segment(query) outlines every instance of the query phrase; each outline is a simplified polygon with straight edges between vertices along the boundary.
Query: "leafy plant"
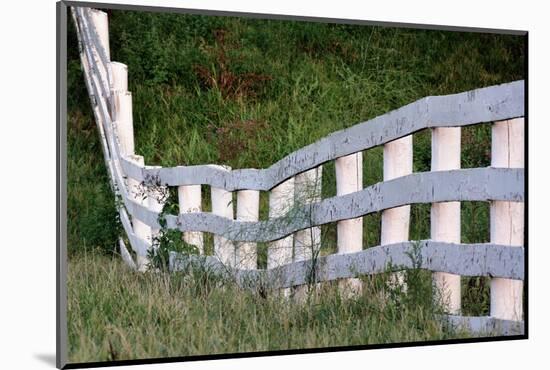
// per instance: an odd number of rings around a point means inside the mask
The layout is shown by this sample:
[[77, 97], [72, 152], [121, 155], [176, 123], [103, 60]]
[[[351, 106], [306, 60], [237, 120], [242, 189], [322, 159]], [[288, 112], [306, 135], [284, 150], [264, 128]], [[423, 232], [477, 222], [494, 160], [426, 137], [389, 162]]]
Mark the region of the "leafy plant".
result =
[[161, 227], [152, 238], [152, 248], [148, 250], [149, 268], [167, 270], [169, 266], [169, 257], [171, 252], [181, 253], [187, 255], [198, 255], [199, 251], [196, 246], [188, 243], [183, 239], [183, 235], [179, 230], [167, 229], [166, 215], [171, 214], [178, 214], [179, 208], [178, 203], [174, 199], [176, 196], [166, 188], [154, 185], [149, 187], [149, 193], [159, 194], [160, 200], [164, 204], [163, 208], [158, 217], [158, 222]]

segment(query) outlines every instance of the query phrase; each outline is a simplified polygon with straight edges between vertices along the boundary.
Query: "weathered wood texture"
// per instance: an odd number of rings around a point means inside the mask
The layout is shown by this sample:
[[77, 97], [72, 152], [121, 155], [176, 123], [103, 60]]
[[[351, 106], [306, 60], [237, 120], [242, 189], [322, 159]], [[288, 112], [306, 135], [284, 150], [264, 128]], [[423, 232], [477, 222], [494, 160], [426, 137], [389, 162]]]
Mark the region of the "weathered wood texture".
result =
[[[494, 123], [492, 130], [492, 167], [503, 167], [520, 168], [524, 167], [524, 120], [523, 118]], [[490, 229], [491, 242], [501, 244], [522, 245], [524, 238], [524, 204], [520, 202], [494, 200], [496, 201], [491, 202], [490, 217], [491, 222]], [[505, 279], [493, 278], [491, 282], [491, 295], [490, 308], [491, 316], [502, 319], [521, 320], [523, 313], [523, 282]]]
[[[251, 190], [242, 190], [237, 192], [237, 212], [236, 217], [238, 221], [257, 222], [259, 218], [259, 191]], [[257, 244], [253, 242], [243, 242], [236, 244], [236, 268], [253, 269], [257, 268]]]
[[[337, 195], [337, 198], [356, 193], [363, 189], [363, 153], [360, 152], [335, 159], [335, 164]], [[363, 249], [363, 217], [355, 217], [341, 220], [337, 224], [337, 254], [357, 252]], [[350, 297], [361, 293], [362, 288], [362, 284], [360, 280], [355, 277], [339, 281], [339, 287], [344, 297]], [[312, 205], [309, 210], [311, 214], [310, 218], [313, 222], [314, 209], [315, 205]]]
[[106, 13], [95, 9], [89, 10], [76, 7], [74, 11], [77, 16], [77, 20], [80, 24], [79, 30], [82, 38], [81, 46], [88, 48], [98, 62], [89, 64], [93, 73], [97, 73], [100, 78], [102, 94], [96, 96], [102, 96], [109, 99], [110, 93], [110, 86], [112, 86], [112, 79], [111, 72], [109, 67], [110, 57], [108, 38], [108, 22]]
[[80, 16], [90, 25], [94, 25], [88, 27], [87, 31], [90, 37], [102, 63], [105, 65], [110, 61], [110, 51], [108, 39], [108, 18], [107, 13], [96, 9], [91, 9], [75, 8], [77, 12], [80, 12]]
[[[137, 269], [140, 271], [145, 271], [149, 263], [147, 256], [147, 251], [153, 246], [153, 231], [150, 226], [140, 220], [136, 217], [132, 217], [132, 228], [136, 238], [140, 240], [140, 245], [139, 252], [136, 251]], [[130, 178], [127, 180], [128, 192], [131, 201], [143, 207], [147, 208], [151, 200], [147, 196], [147, 191], [135, 180]], [[143, 157], [134, 155], [130, 157], [138, 163], [143, 163], [144, 161]], [[130, 244], [134, 246], [134, 240], [130, 238]], [[122, 194], [127, 194], [124, 190]], [[125, 189], [123, 186], [121, 189]]]
[[[295, 177], [295, 183], [294, 202], [295, 206], [302, 206], [306, 208], [313, 204], [317, 203], [321, 201], [322, 179], [322, 166], [300, 174]], [[294, 250], [293, 259], [296, 261], [310, 259], [318, 254], [321, 244], [321, 230], [319, 226], [297, 231], [294, 237]]]
[[[210, 256], [183, 256], [171, 251], [169, 258], [169, 262], [170, 270], [175, 272], [180, 271], [184, 271], [188, 272], [193, 269], [197, 269], [203, 272], [222, 276], [222, 277], [233, 281], [243, 288], [252, 290], [277, 289], [285, 285], [280, 282], [289, 281], [289, 279], [280, 279], [281, 275], [281, 271], [274, 272], [278, 278], [274, 280], [271, 271], [261, 270], [239, 270], [231, 269], [221, 263], [217, 258]], [[478, 317], [473, 317], [454, 315], [443, 315], [440, 320], [445, 324], [450, 326], [455, 330], [465, 330], [472, 334], [480, 336], [493, 336], [497, 335], [501, 336], [520, 335], [524, 334], [524, 321], [506, 320], [486, 316]], [[486, 252], [494, 248], [509, 251], [516, 248], [508, 246], [500, 246], [488, 244], [480, 245], [458, 245], [461, 246], [476, 248], [483, 246]], [[512, 255], [508, 257], [516, 261], [523, 266], [523, 261], [514, 255], [517, 250], [513, 250]], [[478, 260], [480, 262], [479, 271], [485, 266], [484, 261]], [[308, 271], [301, 266], [300, 266], [301, 271]], [[424, 243], [434, 243], [425, 240]], [[309, 270], [306, 276], [311, 276]], [[451, 248], [457, 247], [454, 244]], [[435, 250], [432, 254], [438, 253]], [[342, 257], [343, 255], [333, 255]], [[446, 243], [437, 243], [443, 245]], [[274, 281], [279, 284], [273, 284]]]
[[[209, 266], [217, 271], [227, 271], [249, 282], [258, 279], [268, 281], [270, 288], [275, 289], [284, 288], [311, 283], [327, 281], [381, 273], [387, 271], [397, 271], [405, 269], [418, 268], [434, 271], [446, 272], [466, 276], [482, 276], [499, 277], [517, 280], [524, 280], [524, 253], [523, 248], [515, 246], [509, 246], [485, 243], [479, 244], [456, 244], [424, 240], [416, 242], [406, 242], [374, 247], [358, 252], [342, 254], [336, 254], [320, 257], [316, 260], [298, 261], [262, 270], [229, 269], [215, 257], [209, 257], [203, 261], [208, 261]], [[183, 263], [193, 257], [171, 253], [170, 266], [173, 271], [178, 271], [181, 267], [178, 263]], [[313, 268], [315, 272], [315, 280], [311, 281]]]
[[[295, 180], [294, 205], [301, 205], [306, 207], [313, 203], [319, 202], [322, 198], [322, 166], [296, 175]], [[294, 245], [293, 262], [298, 261], [314, 259], [319, 255], [321, 246], [321, 228], [317, 226], [298, 231], [294, 235]], [[293, 298], [298, 301], [303, 301], [307, 298], [308, 286], [302, 286], [300, 287], [295, 287]]]
[[[191, 213], [197, 213], [202, 211], [201, 185], [189, 185], [187, 186], [178, 186], [178, 196], [179, 210], [180, 214]], [[184, 232], [184, 241], [189, 244], [196, 246], [200, 254], [204, 254], [204, 240], [203, 233], [194, 231]]]
[[111, 95], [114, 120], [113, 124], [116, 130], [117, 135], [121, 145], [120, 151], [124, 155], [132, 155], [135, 151], [133, 124], [132, 97], [131, 92], [117, 90], [119, 91], [113, 91]]
[[[331, 200], [345, 199], [353, 195], [363, 191], [363, 168], [362, 153], [357, 153], [351, 155], [339, 158], [335, 161], [337, 196]], [[351, 217], [347, 217], [331, 221], [340, 221], [337, 225], [337, 247], [338, 253], [345, 253], [354, 252], [362, 249], [363, 245], [363, 227], [361, 214], [356, 214]], [[309, 209], [303, 209], [302, 213], [310, 213], [308, 218], [312, 224], [316, 224], [315, 220], [319, 220], [319, 203], [309, 205]], [[328, 213], [321, 217], [330, 216], [332, 209], [327, 209]], [[353, 208], [353, 202], [346, 205]], [[327, 199], [320, 204], [327, 204]]]
[[444, 96], [427, 97], [383, 115], [341, 131], [336, 132], [316, 142], [290, 154], [267, 169], [242, 169], [230, 171], [215, 169], [204, 165], [154, 169], [136, 166], [123, 160], [122, 167], [128, 176], [148, 182], [153, 179], [170, 186], [200, 184], [207, 184], [229, 190], [249, 189], [254, 190], [269, 190], [278, 184], [300, 173], [337, 158], [381, 145], [423, 129], [434, 127], [455, 127], [520, 117], [524, 115], [524, 81], [517, 81], [510, 83], [470, 91], [462, 93]]
[[[432, 129], [432, 147], [431, 170], [436, 171], [460, 169], [461, 165], [461, 127], [453, 127], [451, 128], [436, 128]], [[441, 202], [437, 203], [433, 203], [431, 209], [431, 239], [439, 241], [455, 243], [460, 243], [461, 239], [461, 229], [460, 202]], [[461, 307], [461, 280], [459, 275], [455, 275], [442, 272], [435, 272], [433, 275], [434, 284], [439, 295], [439, 303], [443, 304], [448, 313], [459, 314]]]
[[[111, 77], [110, 96], [110, 115], [116, 120], [113, 124], [114, 133], [121, 145], [120, 150], [123, 154], [140, 165], [144, 166], [144, 157], [134, 155], [134, 136], [133, 127], [132, 96], [127, 90], [127, 67], [119, 63], [113, 68], [113, 64], [110, 62], [104, 66], [112, 69]], [[145, 207], [148, 207], [155, 211], [160, 212], [161, 210], [150, 196], [146, 197], [147, 191], [134, 179], [128, 178], [125, 184], [121, 184], [124, 195], [128, 194], [133, 201]], [[145, 241], [152, 246], [153, 244], [153, 237], [156, 236], [156, 232], [152, 230], [150, 226], [144, 223], [135, 217], [132, 217], [133, 230], [137, 237]], [[150, 262], [145, 252], [136, 255], [136, 269], [140, 271], [146, 271]], [[109, 49], [108, 30], [105, 27], [102, 45], [107, 51]], [[130, 260], [133, 262], [129, 254], [122, 254], [128, 264], [131, 266]], [[106, 15], [100, 17], [102, 23], [106, 25]], [[115, 164], [118, 173], [120, 172], [118, 160]], [[120, 248], [122, 253], [123, 247], [121, 243]]]
[[[485, 168], [446, 171], [416, 173], [370, 186], [360, 191], [345, 195], [325, 199], [319, 202], [304, 206], [290, 207], [284, 215], [266, 221], [250, 222], [226, 219], [210, 213], [192, 213], [166, 216], [167, 227], [184, 231], [200, 231], [214, 233], [235, 241], [252, 241], [261, 242], [278, 240], [299, 230], [328, 223], [360, 217], [370, 213], [410, 204], [449, 201], [472, 201], [503, 200], [519, 202], [523, 201], [524, 169]], [[158, 214], [133, 202], [125, 202], [129, 213], [152, 227], [158, 225]]]
[[133, 261], [132, 257], [128, 251], [125, 244], [122, 239], [121, 237], [119, 240], [119, 248], [121, 256], [123, 260], [131, 270], [137, 270], [137, 266], [135, 262]]
[[[212, 187], [211, 191], [212, 215], [218, 216], [221, 219], [226, 220], [231, 223], [234, 217], [232, 197], [232, 193], [221, 188]], [[214, 254], [225, 264], [229, 266], [235, 266], [235, 248], [234, 244], [220, 233], [216, 233], [214, 236]]]
[[[122, 146], [120, 142], [113, 123], [113, 118], [115, 114], [113, 101], [109, 102], [110, 94], [110, 86], [123, 86], [124, 82], [115, 82], [110, 75], [109, 69], [110, 64], [102, 51], [103, 47], [96, 42], [91, 42], [91, 35], [95, 34], [93, 26], [86, 15], [86, 11], [81, 8], [74, 8], [73, 13], [81, 50], [81, 57], [84, 62], [83, 65], [91, 67], [84, 70], [87, 86], [90, 92], [92, 106], [102, 141], [102, 147], [113, 190], [116, 196], [121, 198], [126, 206], [132, 204], [143, 209], [148, 209], [148, 204], [143, 201], [144, 195], [138, 196], [137, 187], [142, 188], [136, 180], [128, 179], [128, 184], [124, 179], [120, 166], [121, 151]], [[118, 207], [122, 222], [131, 245], [137, 255], [136, 268], [141, 271], [146, 270], [148, 265], [147, 251], [151, 246], [151, 230], [150, 226], [142, 222], [134, 216], [131, 224], [124, 207]], [[143, 157], [127, 155], [127, 160], [134, 161], [139, 165], [143, 165]], [[109, 73], [100, 73], [103, 67]], [[111, 82], [105, 82], [108, 76]]]
[[[294, 212], [294, 194], [295, 180], [292, 178], [272, 189], [269, 195], [269, 221], [253, 223], [246, 223], [249, 225], [262, 225], [265, 233], [273, 232], [277, 233], [277, 229], [287, 226], [286, 228], [295, 221], [301, 218], [301, 222], [307, 222], [307, 215], [299, 215]], [[291, 235], [296, 229], [286, 233], [276, 235], [276, 237], [262, 240], [258, 238], [242, 238], [242, 240], [271, 241], [268, 246], [267, 257], [267, 267], [270, 268], [291, 262], [293, 249], [293, 235]], [[235, 233], [228, 232], [228, 238], [235, 240], [233, 236], [237, 237], [247, 231], [238, 227], [234, 228], [230, 225], [228, 225], [230, 229], [234, 229]], [[282, 217], [286, 215], [293, 215], [289, 217]]]
[[[391, 142], [384, 145], [383, 154], [383, 180], [387, 181], [413, 173], [413, 137], [410, 135]], [[380, 241], [381, 245], [396, 243], [409, 240], [410, 205], [409, 205], [382, 210], [381, 221]], [[398, 272], [391, 276], [390, 285], [406, 288], [404, 280], [404, 273]]]
[[457, 330], [466, 330], [470, 333], [473, 333], [479, 336], [499, 336], [524, 335], [524, 321], [505, 320], [492, 317], [488, 317], [484, 316], [480, 317], [472, 317], [452, 315], [448, 315], [441, 318]]
[[[79, 47], [80, 55], [84, 77], [84, 79], [89, 95], [96, 124], [98, 128], [104, 160], [109, 174], [112, 175], [112, 165], [111, 158], [102, 122], [102, 116], [96, 104], [96, 97], [94, 94], [94, 89], [92, 86], [90, 65], [87, 54], [87, 48], [81, 36], [82, 32], [79, 17], [76, 10], [72, 7], [71, 12], [77, 32], [78, 43]], [[117, 190], [112, 176], [109, 177], [111, 187], [114, 193], [117, 194]]]
[[126, 211], [123, 207], [119, 207], [119, 215], [122, 225], [130, 243], [130, 245], [134, 251], [138, 256], [143, 258], [147, 256], [147, 252], [151, 247], [151, 243], [136, 234], [135, 230], [135, 225], [133, 227], [131, 222]]

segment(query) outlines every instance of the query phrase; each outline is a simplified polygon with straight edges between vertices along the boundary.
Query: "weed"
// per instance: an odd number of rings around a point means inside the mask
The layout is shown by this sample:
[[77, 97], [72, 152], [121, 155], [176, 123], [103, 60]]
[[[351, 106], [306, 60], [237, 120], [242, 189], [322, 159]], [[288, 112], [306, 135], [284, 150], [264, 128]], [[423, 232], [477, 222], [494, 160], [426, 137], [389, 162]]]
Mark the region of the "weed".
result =
[[232, 60], [229, 59], [228, 55], [226, 39], [227, 30], [221, 29], [214, 30], [214, 35], [216, 42], [215, 46], [207, 48], [208, 53], [214, 56], [215, 63], [210, 68], [200, 65], [194, 65], [194, 69], [202, 82], [203, 86], [219, 91], [223, 98], [239, 99], [245, 97], [254, 97], [263, 83], [272, 79], [270, 76], [253, 72], [243, 73], [235, 73], [230, 70]]

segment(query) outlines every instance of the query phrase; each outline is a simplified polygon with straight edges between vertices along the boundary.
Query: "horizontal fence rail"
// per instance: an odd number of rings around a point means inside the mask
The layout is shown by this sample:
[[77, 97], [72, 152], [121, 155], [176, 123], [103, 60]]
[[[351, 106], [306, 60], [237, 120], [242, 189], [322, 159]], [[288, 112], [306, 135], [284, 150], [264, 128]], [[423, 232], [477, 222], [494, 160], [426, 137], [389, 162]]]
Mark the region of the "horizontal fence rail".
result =
[[[486, 243], [480, 244], [459, 244], [438, 242], [424, 240], [416, 242], [406, 242], [374, 247], [358, 252], [345, 254], [334, 254], [318, 258], [313, 264], [309, 261], [299, 261], [269, 269], [230, 269], [217, 258], [209, 256], [186, 256], [173, 252], [170, 256], [170, 266], [173, 271], [183, 270], [196, 262], [205, 263], [213, 273], [226, 275], [236, 280], [242, 286], [269, 284], [270, 290], [353, 277], [360, 275], [371, 275], [389, 271], [398, 271], [407, 268], [420, 268], [432, 271], [445, 272], [467, 276], [483, 276], [507, 278], [517, 280], [523, 280], [524, 274], [523, 248], [519, 247]], [[316, 272], [312, 278], [312, 271]], [[420, 254], [414, 257], [415, 252]]]
[[494, 335], [501, 335], [505, 336], [516, 335], [524, 335], [524, 327], [523, 322], [520, 322], [512, 320], [505, 320], [492, 317], [483, 316], [479, 317], [468, 317], [453, 315], [445, 315], [442, 319], [455, 329], [462, 330], [466, 330], [469, 332], [478, 333], [481, 335], [485, 335], [489, 336]]
[[159, 183], [173, 186], [182, 185], [205, 184], [232, 191], [241, 189], [260, 190], [269, 190], [278, 184], [300, 173], [319, 166], [328, 161], [390, 142], [426, 128], [463, 126], [524, 116], [524, 81], [515, 82], [452, 95], [427, 97], [381, 116], [332, 134], [287, 156], [267, 169], [224, 170], [207, 166], [182, 166], [170, 168], [150, 168], [138, 166], [128, 161], [122, 161], [123, 170], [131, 177], [149, 184]]
[[[524, 169], [485, 168], [434, 172], [417, 173], [374, 185], [357, 192], [346, 195], [330, 198], [314, 203], [297, 207], [284, 216], [266, 221], [248, 222], [231, 220], [209, 213], [190, 213], [177, 216], [166, 215], [167, 228], [183, 231], [200, 231], [218, 234], [235, 241], [257, 241], [261, 242], [277, 240], [305, 228], [358, 217], [383, 210], [409, 204], [449, 201], [477, 201], [496, 200], [521, 202], [523, 198]], [[158, 215], [141, 207], [135, 208], [133, 214], [151, 226], [158, 226]]]
[[[72, 12], [77, 32], [84, 76], [100, 137], [103, 152], [126, 241], [118, 240], [122, 259], [134, 270], [148, 270], [150, 254], [155, 252], [155, 237], [164, 229], [180, 230], [185, 241], [197, 247], [201, 255], [187, 255], [171, 252], [169, 262], [170, 271], [180, 271], [199, 266], [236, 282], [243, 288], [281, 290], [286, 297], [292, 288], [298, 297], [305, 286], [338, 280], [342, 287], [356, 293], [362, 288], [358, 276], [392, 272], [394, 284], [404, 284], [400, 270], [421, 268], [433, 272], [435, 286], [447, 287], [452, 303], [442, 321], [453, 327], [481, 334], [515, 335], [523, 333], [522, 294], [524, 274], [523, 217], [524, 187], [523, 151], [524, 81], [518, 81], [445, 96], [430, 96], [330, 135], [290, 154], [266, 169], [234, 169], [213, 164], [164, 168], [145, 164], [143, 157], [135, 154], [132, 118], [132, 96], [128, 90], [127, 66], [110, 60], [107, 14], [93, 9], [74, 7]], [[492, 165], [486, 168], [460, 169], [460, 129], [464, 126], [485, 123], [492, 124]], [[460, 201], [486, 201], [491, 203], [491, 243], [460, 244]], [[460, 276], [483, 276], [491, 279], [491, 315], [486, 317], [460, 316]], [[410, 204], [431, 203], [432, 240], [408, 241]], [[422, 130], [432, 130], [432, 172], [412, 173], [412, 134]], [[382, 145], [384, 149], [384, 181], [362, 188], [362, 152]], [[383, 212], [381, 245], [363, 250], [361, 217], [376, 212]], [[321, 177], [324, 163], [335, 161], [338, 196], [321, 199]], [[337, 253], [320, 257], [321, 235], [319, 226], [337, 222]], [[163, 213], [169, 187], [177, 187], [180, 214]], [[269, 219], [259, 220], [259, 191], [269, 191]], [[269, 242], [267, 251], [268, 269], [257, 269], [258, 242]], [[212, 212], [203, 212], [201, 185], [210, 185]], [[214, 255], [205, 255], [203, 232], [214, 233]], [[236, 215], [232, 206], [233, 191], [237, 192]]]

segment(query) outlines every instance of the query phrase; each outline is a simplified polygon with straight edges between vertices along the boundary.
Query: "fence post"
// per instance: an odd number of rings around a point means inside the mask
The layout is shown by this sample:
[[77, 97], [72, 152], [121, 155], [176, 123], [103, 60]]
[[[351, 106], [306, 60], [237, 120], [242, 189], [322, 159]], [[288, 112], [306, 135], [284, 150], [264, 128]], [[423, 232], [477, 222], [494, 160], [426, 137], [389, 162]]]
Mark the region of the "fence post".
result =
[[[134, 179], [128, 177], [128, 193], [131, 200], [143, 206], [147, 207], [149, 203], [149, 200], [141, 183]], [[132, 223], [134, 234], [139, 238], [147, 242], [150, 248], [152, 244], [152, 232], [150, 226], [149, 226], [138, 219], [132, 216]], [[148, 269], [149, 261], [147, 257], [147, 251], [137, 251], [136, 263], [138, 271], [144, 272]], [[135, 155], [131, 155], [126, 158], [140, 166], [144, 166], [144, 158], [141, 156]]]
[[93, 103], [93, 110], [97, 109], [97, 98], [93, 93], [93, 91], [91, 83], [91, 72], [87, 57], [86, 56], [85, 46], [84, 45], [82, 40], [81, 43], [82, 41], [81, 47], [82, 49], [80, 53], [80, 59], [82, 64], [82, 68], [84, 72], [84, 78], [88, 93]]
[[[167, 186], [159, 185], [152, 186], [147, 186], [147, 190], [148, 208], [152, 211], [159, 213], [161, 213], [167, 200], [169, 196], [169, 189]], [[160, 229], [155, 228], [151, 228], [151, 235], [152, 241], [160, 235]], [[153, 243], [153, 248], [158, 248], [157, 244]], [[154, 168], [152, 165], [150, 168]]]
[[133, 123], [132, 100], [131, 92], [118, 90], [112, 92], [112, 105], [114, 109], [114, 121], [115, 131], [118, 137], [121, 151], [123, 155], [129, 155], [134, 154], [135, 149]]
[[[518, 118], [505, 121], [495, 122], [492, 127], [492, 167], [501, 167], [524, 168], [524, 118]], [[490, 233], [491, 243], [517, 246], [522, 246], [524, 235], [524, 204], [521, 202], [491, 201], [490, 218], [491, 222]], [[491, 283], [490, 315], [499, 319], [516, 320], [521, 320], [523, 315], [523, 281], [499, 278], [492, 278]]]
[[[140, 166], [144, 167], [144, 157], [134, 154], [134, 138], [133, 127], [132, 104], [131, 96], [127, 89], [127, 68], [123, 63], [111, 62], [113, 80], [112, 83], [111, 100], [112, 117], [114, 124], [114, 131], [118, 137], [120, 145], [120, 151], [123, 156]], [[145, 188], [141, 183], [134, 179], [127, 178], [128, 194], [131, 200], [143, 206], [148, 207], [150, 202], [149, 197]], [[133, 230], [136, 236], [145, 241], [151, 246], [152, 244], [152, 228], [134, 217], [132, 217]], [[149, 261], [145, 251], [140, 251], [137, 254], [137, 269], [142, 272], [148, 269]]]
[[110, 64], [113, 75], [113, 79], [111, 88], [115, 91], [128, 91], [128, 69], [127, 65], [116, 61], [111, 61]]
[[[434, 128], [432, 131], [432, 153], [431, 170], [436, 171], [458, 169], [460, 168], [461, 154], [461, 131], [460, 127], [452, 127], [450, 128]], [[461, 239], [461, 227], [460, 202], [446, 202], [432, 203], [431, 210], [431, 239], [438, 241], [456, 243], [460, 243]], [[460, 275], [456, 275], [442, 272], [434, 272], [433, 275], [434, 284], [437, 291], [441, 296], [436, 298], [445, 306], [448, 313], [455, 314], [460, 313], [461, 305], [461, 294]]]
[[[110, 61], [109, 31], [108, 24], [108, 17], [107, 13], [96, 9], [90, 9], [89, 12], [91, 21], [96, 31], [98, 36], [98, 40], [105, 52], [106, 59]], [[97, 58], [98, 61], [103, 68], [99, 68], [98, 71], [102, 76], [103, 81], [105, 81], [108, 85], [108, 70], [109, 66], [102, 63], [101, 58]], [[104, 87], [108, 93], [109, 87], [110, 86], [106, 85]]]
[[[189, 185], [185, 186], [179, 186], [178, 190], [179, 214], [201, 212], [202, 209], [201, 204], [201, 185]], [[196, 246], [199, 251], [199, 254], [204, 254], [203, 232], [192, 231], [183, 233], [183, 238], [186, 243]]]
[[[232, 195], [231, 192], [221, 188], [211, 187], [211, 193], [212, 213], [219, 216], [234, 220]], [[225, 266], [231, 267], [235, 267], [235, 248], [233, 242], [219, 235], [214, 235], [214, 255], [218, 257]], [[231, 168], [227, 166], [211, 165], [211, 166], [227, 170], [231, 170]]]
[[[255, 190], [242, 190], [237, 192], [237, 208], [236, 219], [240, 221], [245, 221], [256, 222], [259, 218], [259, 191]], [[253, 242], [241, 242], [236, 244], [236, 266], [241, 269], [257, 269], [257, 244]]]
[[[293, 208], [294, 196], [295, 179], [291, 178], [271, 189], [269, 196], [269, 219], [285, 216]], [[271, 269], [281, 265], [287, 264], [292, 261], [293, 239], [293, 234], [292, 234], [268, 244], [267, 261], [267, 268]], [[285, 288], [280, 291], [284, 297], [289, 297], [291, 291], [289, 288]], [[282, 222], [291, 222], [291, 220], [282, 220]]]
[[[386, 181], [412, 173], [413, 165], [413, 137], [410, 135], [391, 142], [384, 145], [383, 162], [383, 180]], [[381, 245], [396, 243], [409, 240], [410, 204], [405, 206], [384, 210], [381, 217]], [[391, 276], [391, 285], [400, 286], [406, 288], [404, 280], [404, 272], [397, 272]]]
[[109, 34], [108, 21], [108, 16], [106, 12], [95, 9], [90, 9], [90, 13], [91, 19], [96, 29], [99, 39], [99, 41], [103, 47], [108, 60], [110, 60]]
[[116, 109], [114, 94], [121, 92], [128, 92], [128, 69], [126, 65], [122, 63], [110, 61], [110, 66], [112, 73], [113, 78], [111, 88], [111, 98], [109, 103], [110, 105], [109, 107], [111, 115], [112, 121], [115, 121], [117, 108]]
[[[321, 201], [322, 179], [322, 166], [304, 172], [295, 176], [295, 190], [294, 203], [300, 206], [306, 206], [312, 203]], [[312, 265], [315, 261], [321, 246], [321, 228], [317, 226], [296, 232], [294, 238], [294, 252], [293, 261], [311, 260]], [[301, 300], [306, 296], [308, 287], [309, 286], [305, 285], [296, 287], [294, 292], [296, 300]], [[312, 217], [308, 211], [304, 217]]]
[[[335, 161], [337, 192], [337, 196], [341, 196], [347, 194], [363, 190], [362, 151], [361, 152], [338, 158]], [[337, 222], [337, 245], [338, 253], [349, 253], [363, 250], [363, 220], [361, 216], [357, 218]], [[361, 290], [361, 281], [357, 278], [352, 278], [341, 281], [339, 285], [344, 295], [360, 294]]]

